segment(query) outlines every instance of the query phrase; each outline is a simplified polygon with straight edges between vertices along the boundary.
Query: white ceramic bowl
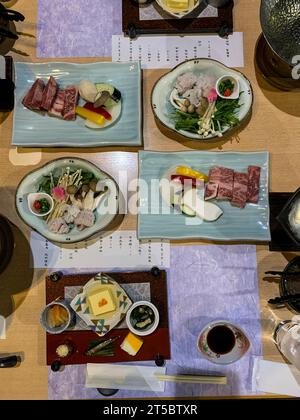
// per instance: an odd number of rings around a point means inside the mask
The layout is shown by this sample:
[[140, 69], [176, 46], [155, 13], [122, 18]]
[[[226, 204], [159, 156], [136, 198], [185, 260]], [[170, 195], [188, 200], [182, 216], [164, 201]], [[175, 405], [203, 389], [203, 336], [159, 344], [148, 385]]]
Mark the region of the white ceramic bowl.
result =
[[[138, 301], [133, 304], [128, 311], [126, 315], [126, 322], [128, 327], [130, 331], [136, 335], [140, 336], [144, 336], [148, 335], [152, 333], [157, 329], [159, 322], [159, 313], [157, 309], [151, 302], [145, 301]], [[131, 314], [134, 309], [139, 306], [143, 306], [144, 305], [149, 307], [153, 310], [155, 317], [154, 323], [149, 326], [149, 327], [142, 331], [134, 328], [131, 322]]]
[[[35, 215], [35, 216], [42, 217], [46, 216], [52, 211], [54, 204], [54, 202], [52, 198], [49, 194], [45, 193], [29, 193], [27, 197], [28, 207], [31, 213]], [[39, 213], [34, 207], [34, 202], [37, 200], [43, 199], [43, 198], [47, 200], [47, 201], [50, 205], [50, 207], [48, 211], [44, 213]]]
[[[240, 89], [239, 85], [239, 81], [236, 76], [230, 75], [224, 75], [217, 80], [216, 85], [216, 89], [218, 96], [222, 98], [223, 99], [232, 99], [230, 100], [236, 99], [239, 97]], [[220, 91], [220, 84], [224, 81], [229, 79], [233, 83], [235, 87], [231, 95], [229, 96], [224, 96]]]

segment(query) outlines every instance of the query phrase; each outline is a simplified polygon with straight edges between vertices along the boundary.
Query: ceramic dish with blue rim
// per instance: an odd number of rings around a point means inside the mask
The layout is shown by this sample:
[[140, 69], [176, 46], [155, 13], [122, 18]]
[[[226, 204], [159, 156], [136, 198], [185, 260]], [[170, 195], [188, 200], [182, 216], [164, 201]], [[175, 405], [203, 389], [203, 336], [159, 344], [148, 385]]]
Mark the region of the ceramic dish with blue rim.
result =
[[[141, 70], [139, 62], [127, 63], [120, 63], [102, 62], [79, 64], [66, 62], [28, 63], [17, 62], [15, 65], [16, 75], [15, 106], [13, 122], [13, 135], [12, 144], [21, 147], [89, 147], [112, 146], [142, 146], [142, 85]], [[118, 88], [122, 95], [122, 109], [120, 117], [114, 124], [100, 129], [90, 129], [85, 126], [85, 120], [78, 116], [75, 121], [67, 121], [32, 111], [23, 106], [22, 101], [36, 79], [41, 78], [45, 83], [50, 76], [54, 77], [60, 88], [64, 88], [70, 85], [78, 86], [81, 80], [89, 80], [94, 83], [103, 83], [110, 84]]]
[[[139, 178], [142, 182], [139, 191], [138, 235], [139, 239], [161, 238], [168, 239], [202, 239], [224, 241], [241, 241], [241, 240], [266, 242], [270, 240], [269, 211], [269, 152], [203, 152], [199, 151], [166, 153], [141, 151], [139, 155]], [[213, 200], [209, 203], [215, 203], [223, 214], [214, 221], [204, 221], [199, 217], [188, 217], [182, 212], [170, 207], [162, 197], [160, 183], [166, 176], [170, 168], [181, 166], [188, 167], [207, 175], [212, 166], [225, 167], [245, 174], [249, 165], [261, 167], [259, 186], [258, 204], [247, 203], [244, 208], [236, 208], [228, 201]]]
[[[215, 141], [239, 128], [251, 116], [253, 100], [253, 91], [249, 80], [241, 73], [213, 59], [198, 58], [185, 61], [178, 65], [158, 80], [153, 88], [151, 98], [152, 110], [157, 121], [167, 129], [188, 139], [193, 139], [201, 141]], [[235, 80], [238, 84], [240, 95], [233, 103], [233, 99], [212, 98], [211, 91], [215, 90], [217, 82], [223, 75]], [[184, 104], [187, 99], [195, 111], [186, 109], [183, 114], [179, 112], [184, 110]], [[200, 116], [203, 120], [203, 134], [197, 132], [202, 128], [201, 126], [198, 131]], [[210, 110], [210, 106], [215, 105], [214, 110]], [[227, 117], [230, 110], [230, 118]]]
[[[59, 243], [74, 243], [82, 241], [106, 229], [112, 223], [119, 211], [119, 189], [114, 179], [109, 175], [90, 162], [79, 158], [67, 157], [54, 160], [35, 170], [26, 175], [17, 187], [15, 204], [18, 215], [27, 225], [51, 241]], [[41, 190], [48, 191], [54, 199], [54, 208], [48, 216], [38, 217], [30, 211], [28, 203], [28, 195]], [[69, 186], [77, 188], [73, 191], [68, 190]], [[84, 185], [89, 188], [84, 189]]]

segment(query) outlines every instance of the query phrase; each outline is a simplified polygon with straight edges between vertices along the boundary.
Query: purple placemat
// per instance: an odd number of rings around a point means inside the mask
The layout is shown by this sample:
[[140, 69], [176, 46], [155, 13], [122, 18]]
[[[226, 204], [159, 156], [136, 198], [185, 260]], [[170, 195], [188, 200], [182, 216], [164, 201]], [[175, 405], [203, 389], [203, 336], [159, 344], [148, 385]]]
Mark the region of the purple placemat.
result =
[[[134, 391], [120, 391], [114, 396], [118, 398], [173, 397], [252, 395], [252, 358], [262, 356], [256, 252], [256, 246], [242, 245], [240, 246], [199, 246], [171, 247], [171, 266], [168, 278], [169, 309], [172, 359], [166, 363], [168, 374], [187, 373], [226, 373], [229, 382], [226, 386], [177, 383], [166, 383], [165, 393], [154, 393]], [[215, 365], [201, 357], [197, 349], [197, 337], [202, 327], [209, 322], [216, 319], [226, 319], [238, 324], [246, 331], [251, 343], [251, 347], [249, 351], [242, 359], [235, 363], [227, 366]], [[49, 399], [65, 399], [102, 398], [95, 389], [84, 389], [86, 366], [68, 366], [62, 373], [53, 373], [49, 368]], [[140, 362], [137, 364], [152, 365], [152, 363]]]
[[37, 57], [111, 57], [112, 35], [117, 35], [122, 34], [122, 0], [70, 0], [66, 1], [56, 0], [38, 0], [37, 29], [37, 46], [36, 51]]

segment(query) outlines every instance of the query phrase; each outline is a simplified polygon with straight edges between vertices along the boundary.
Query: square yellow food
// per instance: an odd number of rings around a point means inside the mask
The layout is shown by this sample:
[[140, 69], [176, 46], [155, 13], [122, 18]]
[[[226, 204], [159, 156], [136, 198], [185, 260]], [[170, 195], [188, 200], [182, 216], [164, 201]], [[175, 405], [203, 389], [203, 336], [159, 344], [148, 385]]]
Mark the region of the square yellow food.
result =
[[134, 356], [137, 354], [141, 347], [143, 343], [143, 340], [132, 333], [130, 331], [127, 336], [125, 338], [120, 347], [122, 347], [120, 348], [129, 354], [129, 355]]
[[164, 0], [166, 1], [166, 5], [167, 7], [176, 11], [184, 11], [189, 9], [189, 0]]
[[88, 296], [88, 302], [93, 315], [97, 316], [100, 315], [113, 311], [116, 309], [113, 299], [109, 290], [104, 290], [102, 291], [96, 292]]

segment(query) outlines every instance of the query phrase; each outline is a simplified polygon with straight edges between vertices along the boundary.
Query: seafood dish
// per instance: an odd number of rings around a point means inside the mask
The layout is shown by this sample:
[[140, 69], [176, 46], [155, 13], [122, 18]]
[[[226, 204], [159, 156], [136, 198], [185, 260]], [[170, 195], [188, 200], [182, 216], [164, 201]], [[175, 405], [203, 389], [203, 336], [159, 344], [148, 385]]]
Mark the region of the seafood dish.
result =
[[18, 186], [16, 196], [16, 206], [18, 214], [29, 226], [49, 239], [56, 242], [65, 243], [77, 242], [89, 237], [103, 229], [111, 223], [118, 213], [119, 194], [117, 185], [113, 179], [90, 162], [77, 158], [62, 158], [50, 162], [25, 176]]
[[200, 58], [186, 61], [180, 64], [164, 75], [157, 81], [152, 91], [152, 110], [157, 121], [164, 127], [186, 138], [204, 141], [217, 140], [247, 122], [251, 112], [253, 100], [253, 94], [250, 82], [243, 74], [224, 65], [214, 60]]
[[170, 101], [174, 108], [171, 117], [175, 121], [175, 130], [181, 130], [190, 131], [197, 134], [201, 137], [205, 138], [210, 135], [223, 136], [224, 129], [234, 127], [240, 122], [237, 113], [238, 109], [242, 106], [239, 102], [239, 96], [235, 99], [231, 99], [235, 86], [229, 78], [225, 79], [220, 87], [222, 94], [222, 98], [218, 93], [216, 89], [217, 80], [212, 74], [208, 73], [197, 74], [192, 72], [187, 72], [182, 74], [177, 78], [173, 89], [170, 96]]
[[[74, 121], [77, 115], [85, 119], [85, 126], [92, 129], [97, 129], [107, 127], [117, 120], [121, 113], [121, 92], [111, 84], [103, 83], [93, 83], [88, 80], [81, 80], [78, 87], [73, 85], [62, 88], [58, 85], [54, 77], [51, 75], [46, 84], [41, 78], [37, 78], [21, 102], [23, 105], [30, 110], [48, 115], [49, 116], [69, 121]], [[79, 100], [81, 105], [77, 105]]]
[[62, 169], [60, 174], [50, 172], [49, 175], [44, 176], [38, 188], [38, 192], [48, 193], [52, 198], [54, 202], [53, 208], [46, 218], [46, 222], [50, 231], [54, 233], [63, 234], [67, 234], [74, 228], [81, 230], [92, 226], [95, 222], [95, 214], [94, 212], [102, 199], [108, 188], [106, 187], [102, 190], [102, 183], [95, 177], [93, 173], [85, 172], [80, 169], [75, 170], [71, 170], [69, 166]]

